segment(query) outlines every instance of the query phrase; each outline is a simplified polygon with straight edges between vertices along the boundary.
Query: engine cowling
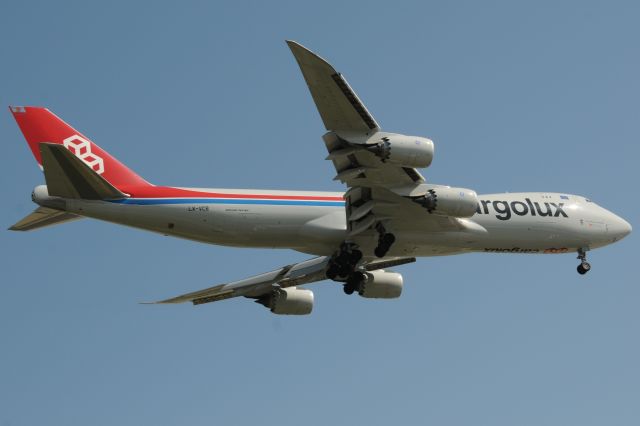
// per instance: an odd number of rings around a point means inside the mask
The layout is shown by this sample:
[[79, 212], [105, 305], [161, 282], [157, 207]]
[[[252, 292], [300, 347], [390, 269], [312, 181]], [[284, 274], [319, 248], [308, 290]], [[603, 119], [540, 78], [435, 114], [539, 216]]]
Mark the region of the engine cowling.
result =
[[258, 302], [269, 308], [272, 313], [282, 315], [306, 315], [311, 313], [313, 308], [314, 296], [312, 290], [303, 289], [299, 289], [295, 287], [290, 287], [286, 288], [280, 288], [273, 290], [271, 294], [264, 298], [259, 299]]
[[367, 146], [368, 150], [376, 155], [384, 162], [395, 164], [405, 167], [418, 168], [428, 167], [432, 162], [434, 154], [434, 142], [427, 138], [388, 133], [381, 137], [379, 141]]
[[473, 216], [476, 212], [478, 203], [478, 198], [476, 192], [470, 189], [441, 186], [428, 188], [424, 195], [416, 196], [412, 196], [411, 199], [425, 208], [430, 214], [434, 214], [446, 216], [460, 217], [460, 218]]
[[382, 298], [386, 299], [397, 298], [401, 296], [403, 285], [403, 278], [401, 274], [395, 272], [380, 270], [376, 270], [364, 273], [365, 277], [360, 283], [357, 289], [360, 296], [367, 298]]

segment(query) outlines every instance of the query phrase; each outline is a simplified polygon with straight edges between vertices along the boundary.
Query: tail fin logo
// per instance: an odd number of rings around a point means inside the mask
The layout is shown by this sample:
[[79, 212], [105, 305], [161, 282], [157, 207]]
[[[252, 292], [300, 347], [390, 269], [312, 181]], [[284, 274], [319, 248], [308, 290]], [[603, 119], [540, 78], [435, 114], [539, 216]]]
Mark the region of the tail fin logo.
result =
[[91, 152], [91, 142], [77, 135], [74, 135], [63, 140], [63, 145], [93, 170], [98, 174], [102, 174], [104, 171], [104, 161], [101, 157]]

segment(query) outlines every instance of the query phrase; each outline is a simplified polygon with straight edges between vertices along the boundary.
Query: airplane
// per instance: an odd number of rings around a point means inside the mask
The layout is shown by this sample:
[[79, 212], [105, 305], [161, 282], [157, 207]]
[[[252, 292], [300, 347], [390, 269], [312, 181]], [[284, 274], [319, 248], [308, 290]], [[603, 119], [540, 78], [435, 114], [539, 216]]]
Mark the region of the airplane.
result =
[[170, 187], [152, 185], [44, 107], [9, 107], [43, 173], [46, 185], [36, 186], [31, 195], [38, 208], [9, 229], [27, 231], [88, 217], [181, 238], [225, 246], [264, 248], [287, 248], [315, 256], [310, 259], [238, 281], [226, 283], [152, 303], [169, 304], [187, 302], [197, 305], [243, 296], [251, 299], [279, 315], [306, 315], [313, 310], [314, 292], [300, 286], [328, 279], [341, 284], [346, 294], [358, 293], [362, 298], [399, 298], [403, 288], [403, 275], [388, 269], [416, 261], [417, 257], [440, 256], [475, 252], [541, 254], [577, 253], [580, 275], [592, 269], [587, 260], [587, 251], [617, 242], [633, 230], [628, 222], [583, 196], [551, 192], [478, 194], [473, 190], [429, 183], [418, 170], [430, 166], [434, 156], [434, 142], [428, 138], [385, 132], [344, 78], [331, 64], [295, 41], [286, 41], [300, 68], [327, 132], [322, 137], [337, 174], [333, 179], [347, 186], [346, 192], [286, 191]]

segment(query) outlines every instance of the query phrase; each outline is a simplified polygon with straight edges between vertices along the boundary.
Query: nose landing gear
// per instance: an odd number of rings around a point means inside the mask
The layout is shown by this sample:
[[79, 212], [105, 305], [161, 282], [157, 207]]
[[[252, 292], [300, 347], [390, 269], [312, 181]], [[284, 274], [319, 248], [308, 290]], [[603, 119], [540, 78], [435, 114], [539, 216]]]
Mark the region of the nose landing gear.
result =
[[582, 249], [578, 249], [578, 257], [577, 257], [581, 262], [579, 266], [578, 264], [577, 271], [580, 275], [584, 275], [585, 274], [591, 269], [591, 265], [586, 261], [586, 250]]

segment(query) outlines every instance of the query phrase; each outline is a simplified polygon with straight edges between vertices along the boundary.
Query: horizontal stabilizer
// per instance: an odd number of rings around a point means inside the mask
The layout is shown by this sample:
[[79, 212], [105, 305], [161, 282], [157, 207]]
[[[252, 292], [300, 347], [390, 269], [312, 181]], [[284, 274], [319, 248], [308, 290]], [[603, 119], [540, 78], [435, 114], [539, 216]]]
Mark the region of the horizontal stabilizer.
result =
[[66, 198], [77, 199], [97, 200], [126, 198], [127, 196], [113, 186], [65, 147], [59, 144], [41, 143], [40, 148], [43, 169], [49, 195]]
[[81, 218], [81, 216], [44, 207], [39, 207], [30, 214], [9, 228], [9, 230], [18, 231], [28, 231], [62, 223], [79, 219]]

